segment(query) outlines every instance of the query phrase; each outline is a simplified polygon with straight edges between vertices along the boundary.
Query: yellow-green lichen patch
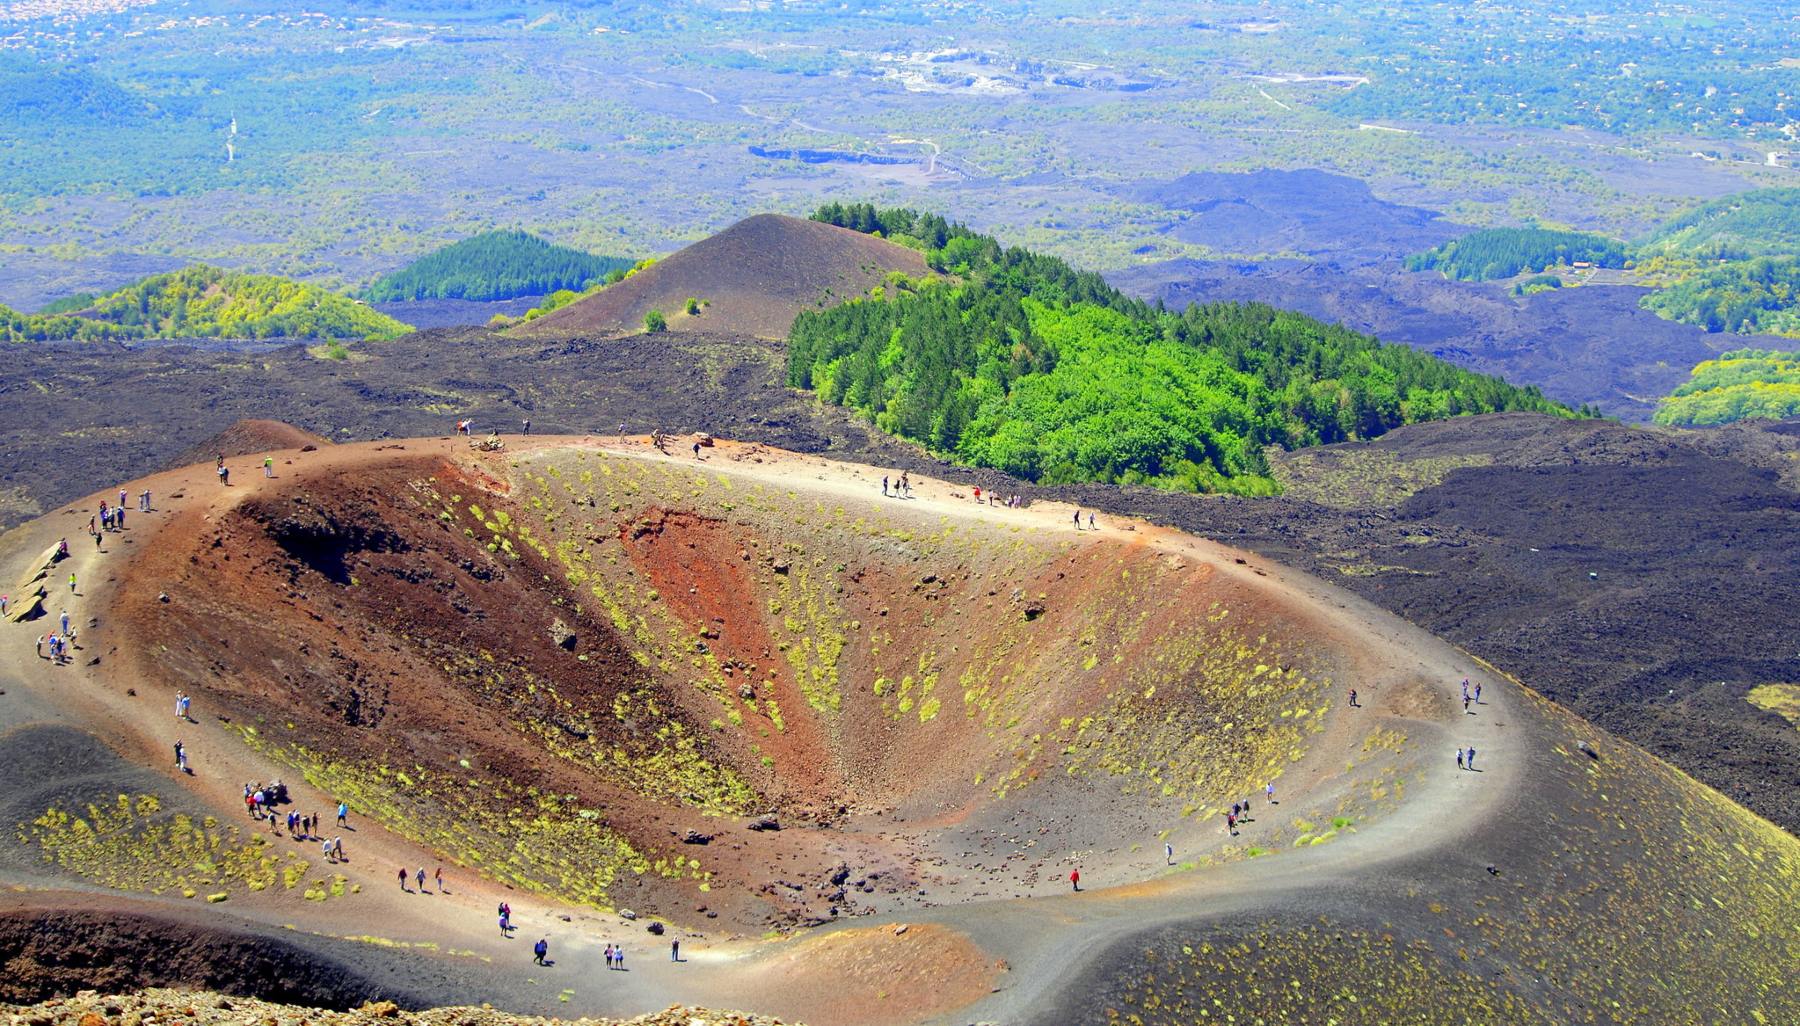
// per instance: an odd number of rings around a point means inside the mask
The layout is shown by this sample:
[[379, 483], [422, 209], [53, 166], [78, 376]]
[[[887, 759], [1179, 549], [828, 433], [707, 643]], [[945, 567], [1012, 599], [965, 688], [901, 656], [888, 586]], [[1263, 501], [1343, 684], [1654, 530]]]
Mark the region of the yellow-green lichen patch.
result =
[[211, 816], [198, 819], [183, 813], [164, 814], [161, 800], [152, 794], [119, 795], [112, 804], [91, 803], [73, 811], [54, 805], [32, 821], [18, 826], [18, 840], [37, 849], [45, 863], [107, 887], [154, 894], [177, 893], [191, 897], [208, 888], [240, 886], [250, 892], [297, 887], [308, 871], [308, 862], [257, 834], [244, 835], [237, 827], [222, 825]]

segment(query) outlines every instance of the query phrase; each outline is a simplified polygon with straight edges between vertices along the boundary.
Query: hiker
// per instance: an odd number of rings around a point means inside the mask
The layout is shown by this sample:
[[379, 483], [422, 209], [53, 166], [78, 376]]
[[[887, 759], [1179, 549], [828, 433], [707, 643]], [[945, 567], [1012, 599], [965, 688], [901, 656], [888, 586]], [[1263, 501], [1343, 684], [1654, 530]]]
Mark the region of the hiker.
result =
[[609, 942], [604, 951], [604, 955], [608, 970], [613, 970], [615, 951], [614, 945]]
[[1265, 789], [1266, 801], [1270, 804], [1276, 804], [1274, 797], [1275, 789], [1273, 783], [1272, 782], [1265, 784]]
[[1467, 751], [1467, 768], [1472, 771], [1475, 769], [1474, 764], [1476, 754], [1476, 750], [1471, 744]]
[[615, 946], [614, 953], [614, 960], [616, 969], [620, 971], [625, 971], [625, 955], [622, 946]]
[[531, 420], [528, 418], [523, 420], [522, 425], [522, 435], [528, 436], [531, 428]]
[[679, 963], [681, 961], [680, 954], [680, 943], [678, 938], [671, 940], [671, 962]]
[[417, 869], [416, 876], [416, 881], [418, 890], [421, 894], [425, 893], [425, 883], [427, 876], [425, 868], [421, 866]]
[[700, 458], [701, 445], [698, 441], [694, 442], [692, 447], [694, 456], [697, 460]]
[[1081, 530], [1081, 514], [1078, 508], [1073, 515], [1074, 525], [1076, 530]]
[[1465, 714], [1470, 714], [1470, 707], [1471, 699], [1469, 694], [1465, 692], [1463, 699], [1463, 703]]
[[1474, 700], [1476, 704], [1481, 704], [1481, 696], [1482, 686], [1480, 682], [1477, 682], [1474, 691]]
[[1078, 866], [1071, 871], [1069, 878], [1074, 892], [1080, 892], [1080, 872]]
[[1229, 811], [1231, 815], [1235, 817], [1239, 814], [1241, 807], [1241, 803], [1237, 802], [1233, 802]]
[[1456, 758], [1459, 771], [1465, 769], [1465, 750], [1460, 746], [1457, 751]]
[[185, 774], [190, 772], [188, 765], [187, 755], [184, 745], [181, 741], [177, 741], [174, 746], [176, 764], [178, 771]]
[[1172, 843], [1165, 842], [1165, 865], [1173, 865], [1173, 850]]
[[328, 863], [335, 863], [332, 848], [332, 842], [328, 839], [321, 842], [321, 848], [323, 856]]
[[114, 508], [113, 512], [113, 516], [115, 527], [118, 531], [123, 531], [125, 527], [125, 511], [123, 505]]
[[889, 495], [889, 488], [890, 478], [884, 474], [882, 481], [882, 489], [884, 497]]
[[1358, 707], [1357, 691], [1354, 689], [1349, 690], [1349, 706], [1353, 708]]
[[343, 848], [341, 836], [339, 837], [334, 837], [331, 842], [337, 861], [342, 862], [347, 861]]
[[263, 465], [264, 472], [266, 480], [274, 477], [273, 471], [274, 463], [272, 456], [266, 456]]
[[903, 472], [901, 475], [901, 488], [905, 495], [910, 496], [910, 481], [909, 472]]
[[1228, 833], [1232, 836], [1237, 836], [1237, 818], [1235, 812], [1227, 813]]
[[398, 878], [400, 889], [404, 892], [411, 893], [410, 889], [407, 884], [408, 872], [403, 866], [398, 869]]
[[498, 918], [498, 924], [503, 936], [510, 936], [510, 919], [509, 915], [503, 906]]
[[[542, 966], [546, 964], [546, 956], [548, 951], [547, 938], [541, 938], [534, 945], [533, 949], [534, 953], [534, 960], [536, 964]], [[527, 428], [530, 423], [527, 421]]]
[[440, 893], [444, 893], [443, 875], [441, 866], [436, 868], [434, 876], [436, 890]]
[[1095, 515], [1091, 510], [1088, 515], [1088, 526], [1090, 530], [1097, 530]]
[[149, 512], [151, 509], [151, 492], [147, 489], [140, 493], [139, 500], [139, 508], [140, 512]]
[[626, 422], [620, 422], [618, 429], [618, 435], [621, 442], [625, 441], [626, 431]]
[[63, 538], [59, 542], [56, 558], [58, 561], [69, 558], [70, 554], [67, 539]]
[[217, 468], [217, 475], [222, 485], [229, 486], [229, 470], [221, 463]]
[[69, 576], [69, 588], [71, 594], [77, 594], [77, 579], [76, 574], [72, 572]]
[[347, 827], [347, 803], [339, 802], [336, 813], [337, 824], [341, 827]]
[[69, 637], [73, 636], [70, 629], [70, 618], [66, 608], [60, 612], [60, 621], [63, 635]]
[[183, 718], [183, 701], [185, 697], [185, 693], [178, 691], [175, 702], [175, 714], [178, 719]]

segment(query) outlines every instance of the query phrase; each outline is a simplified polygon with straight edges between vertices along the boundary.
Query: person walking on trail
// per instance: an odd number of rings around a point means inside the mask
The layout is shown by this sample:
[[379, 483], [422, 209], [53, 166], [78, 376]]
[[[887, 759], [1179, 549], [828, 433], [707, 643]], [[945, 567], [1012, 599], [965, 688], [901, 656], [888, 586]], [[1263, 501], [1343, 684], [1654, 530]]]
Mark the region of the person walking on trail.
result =
[[1235, 812], [1228, 812], [1226, 815], [1229, 836], [1237, 836], [1237, 817]]
[[511, 929], [509, 913], [503, 908], [499, 915], [498, 920], [500, 930], [505, 937], [509, 937]]
[[615, 950], [613, 944], [608, 943], [604, 951], [604, 955], [607, 967], [609, 971], [613, 969]]
[[1090, 511], [1088, 515], [1088, 524], [1089, 530], [1097, 530], [1096, 520], [1094, 512]]
[[263, 462], [264, 475], [266, 479], [271, 479], [275, 476], [273, 472], [274, 462], [272, 456], [266, 456]]
[[535, 964], [542, 966], [547, 964], [546, 961], [548, 950], [547, 938], [541, 938], [533, 946]]
[[1466, 691], [1463, 697], [1463, 706], [1466, 715], [1471, 713], [1470, 707], [1471, 701], [1471, 697]]
[[1474, 690], [1474, 698], [1475, 704], [1481, 704], [1481, 696], [1482, 686], [1480, 682], [1476, 682]]
[[398, 878], [400, 889], [404, 892], [411, 893], [407, 883], [409, 872], [403, 867], [398, 868]]
[[417, 889], [421, 894], [425, 893], [425, 884], [427, 877], [425, 868], [421, 866], [417, 869], [416, 878]]
[[621, 421], [618, 427], [618, 433], [619, 441], [621, 442], [625, 441], [626, 433], [626, 423]]
[[1081, 530], [1081, 513], [1078, 508], [1073, 514], [1074, 526], [1077, 531]]
[[1467, 751], [1467, 763], [1468, 769], [1472, 771], [1475, 769], [1474, 764], [1476, 756], [1476, 750], [1471, 744]]
[[1265, 785], [1265, 791], [1266, 801], [1270, 804], [1276, 804], [1274, 797], [1275, 789], [1273, 783], [1270, 782]]
[[341, 827], [347, 826], [347, 815], [348, 811], [346, 803], [340, 802], [337, 807], [336, 814], [337, 823]]
[[1173, 865], [1173, 850], [1172, 843], [1165, 842], [1165, 865]]
[[1466, 757], [1464, 748], [1459, 747], [1456, 754], [1457, 765], [1459, 770], [1465, 769], [1465, 759]]
[[115, 528], [120, 531], [123, 531], [125, 527], [125, 512], [123, 504], [113, 509], [113, 517]]
[[321, 846], [322, 854], [328, 863], [335, 863], [336, 859], [334, 857], [332, 843], [329, 839], [321, 841]]
[[614, 952], [614, 959], [616, 968], [620, 971], [626, 971], [625, 964], [625, 954], [622, 946], [616, 946]]
[[176, 764], [178, 771], [184, 774], [191, 774], [188, 762], [187, 752], [183, 743], [178, 740], [175, 744], [175, 750]]
[[1078, 866], [1071, 871], [1069, 878], [1074, 892], [1080, 892], [1080, 872]]
[[1358, 707], [1357, 691], [1354, 689], [1349, 690], [1349, 706], [1353, 708]]
[[671, 950], [670, 961], [677, 964], [681, 961], [680, 954], [680, 943], [678, 938], [671, 939]]
[[444, 892], [443, 875], [441, 866], [436, 868], [434, 878], [436, 891], [440, 894]]
[[884, 497], [889, 495], [889, 488], [890, 480], [889, 476], [884, 475], [882, 482], [882, 489]]
[[523, 420], [522, 425], [522, 435], [527, 436], [530, 434], [531, 422], [528, 418]]
[[698, 441], [694, 441], [692, 448], [693, 454], [696, 459], [700, 459], [701, 445]]
[[69, 576], [69, 589], [71, 594], [77, 594], [77, 578], [75, 573], [71, 572]]
[[70, 629], [70, 618], [66, 608], [60, 612], [60, 620], [63, 636], [72, 636]]
[[141, 512], [147, 512], [151, 511], [151, 492], [147, 489], [140, 493], [139, 500], [139, 508]]
[[222, 485], [229, 486], [229, 470], [222, 463], [217, 468], [216, 473]]

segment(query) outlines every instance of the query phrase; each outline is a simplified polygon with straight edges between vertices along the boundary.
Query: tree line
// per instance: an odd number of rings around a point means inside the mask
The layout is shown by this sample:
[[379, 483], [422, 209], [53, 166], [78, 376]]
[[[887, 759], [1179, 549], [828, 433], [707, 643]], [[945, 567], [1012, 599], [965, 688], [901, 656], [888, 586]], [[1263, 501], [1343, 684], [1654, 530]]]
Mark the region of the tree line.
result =
[[433, 299], [456, 299], [486, 301], [550, 294], [563, 290], [579, 292], [614, 272], [632, 267], [632, 260], [592, 254], [578, 249], [554, 244], [521, 230], [497, 230], [482, 233], [443, 247], [374, 282], [363, 294], [372, 303]]
[[227, 271], [215, 267], [199, 266], [153, 276], [120, 290], [90, 299], [78, 309], [68, 310], [69, 304], [52, 304], [53, 313], [27, 315], [0, 307], [0, 339], [17, 342], [200, 337], [255, 339], [310, 339], [379, 340], [395, 338], [412, 328], [346, 296], [286, 278]]
[[1096, 480], [1193, 490], [1250, 493], [1274, 491], [1263, 450], [1374, 437], [1398, 425], [1467, 413], [1520, 409], [1572, 415], [1536, 391], [1455, 367], [1429, 355], [1262, 304], [1201, 304], [1176, 313], [1126, 296], [1095, 275], [918, 212], [833, 204], [814, 215], [820, 221], [917, 240], [942, 278], [919, 283], [897, 275], [875, 296], [798, 316], [789, 339], [789, 383], [854, 410], [882, 429], [957, 459], [1046, 483]]

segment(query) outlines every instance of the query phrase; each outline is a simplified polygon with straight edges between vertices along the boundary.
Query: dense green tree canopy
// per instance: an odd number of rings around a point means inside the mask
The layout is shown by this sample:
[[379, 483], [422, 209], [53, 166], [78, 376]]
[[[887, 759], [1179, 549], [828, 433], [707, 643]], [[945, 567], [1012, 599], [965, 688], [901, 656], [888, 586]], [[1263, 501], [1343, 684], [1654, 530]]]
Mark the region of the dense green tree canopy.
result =
[[375, 303], [427, 299], [501, 300], [521, 296], [547, 295], [561, 290], [580, 291], [605, 278], [608, 273], [631, 267], [632, 260], [594, 255], [578, 249], [555, 245], [521, 230], [504, 230], [481, 233], [431, 252], [402, 269], [380, 278], [366, 290], [366, 298]]
[[917, 213], [833, 205], [814, 216], [833, 223], [919, 241], [931, 267], [950, 277], [923, 283], [894, 279], [878, 296], [799, 315], [790, 336], [789, 383], [869, 417], [881, 428], [967, 462], [1046, 482], [1093, 480], [1146, 483], [1191, 490], [1254, 492], [1272, 490], [1262, 450], [1372, 437], [1401, 424], [1465, 413], [1520, 409], [1569, 414], [1539, 393], [1463, 370], [1407, 347], [1389, 345], [1301, 315], [1256, 304], [1205, 304], [1175, 314], [1125, 296], [1096, 275]]
[[1525, 272], [1537, 272], [1582, 261], [1610, 269], [1626, 266], [1626, 244], [1599, 235], [1537, 228], [1495, 228], [1476, 231], [1406, 260], [1408, 270], [1438, 270], [1453, 279], [1480, 281], [1507, 278]]
[[1691, 378], [1661, 402], [1654, 419], [1659, 423], [1688, 426], [1718, 425], [1744, 419], [1783, 419], [1800, 417], [1800, 353], [1749, 349], [1728, 352], [1694, 367]]
[[258, 339], [392, 339], [412, 329], [352, 299], [315, 286], [279, 277], [232, 272], [213, 267], [197, 266], [151, 277], [123, 289], [91, 299], [78, 309], [68, 310], [69, 303], [52, 305], [64, 313], [25, 315], [0, 307], [0, 339], [11, 341], [88, 340], [203, 337]]

